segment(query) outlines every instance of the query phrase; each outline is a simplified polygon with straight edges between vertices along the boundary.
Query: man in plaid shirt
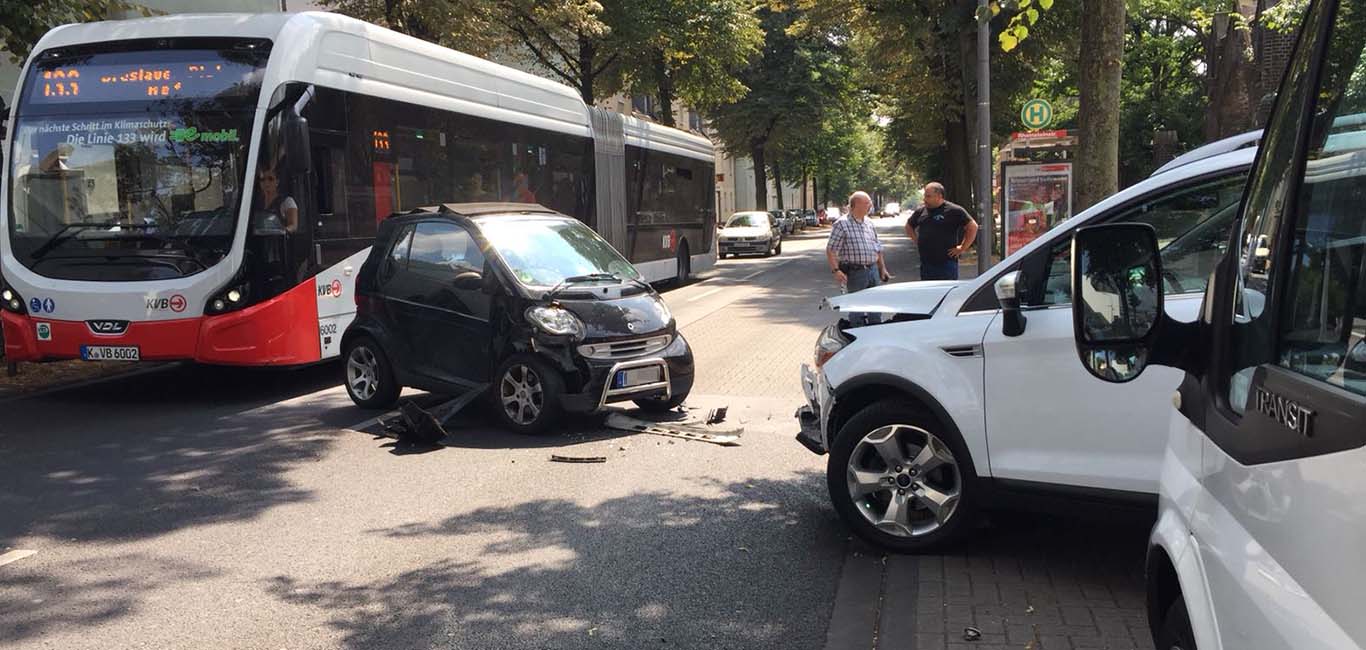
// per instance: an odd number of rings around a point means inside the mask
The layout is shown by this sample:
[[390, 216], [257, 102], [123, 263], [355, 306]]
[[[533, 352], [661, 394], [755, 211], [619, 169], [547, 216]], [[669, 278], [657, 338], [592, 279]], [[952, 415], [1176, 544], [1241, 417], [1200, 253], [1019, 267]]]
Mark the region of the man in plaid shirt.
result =
[[[827, 261], [837, 284], [850, 293], [888, 281], [891, 277], [886, 269], [881, 245], [874, 227], [867, 215], [872, 207], [871, 197], [865, 192], [859, 191], [850, 196], [850, 213], [834, 223], [826, 248]], [[850, 324], [855, 327], [879, 322], [880, 318], [875, 314], [856, 312], [849, 315]]]

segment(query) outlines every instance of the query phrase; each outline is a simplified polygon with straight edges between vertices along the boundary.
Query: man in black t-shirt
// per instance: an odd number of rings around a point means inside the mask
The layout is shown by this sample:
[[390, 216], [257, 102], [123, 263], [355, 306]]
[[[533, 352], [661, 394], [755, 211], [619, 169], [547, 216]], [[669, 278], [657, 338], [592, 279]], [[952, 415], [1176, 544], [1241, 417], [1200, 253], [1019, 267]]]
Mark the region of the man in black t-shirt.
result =
[[906, 234], [915, 243], [919, 253], [921, 266], [921, 280], [958, 280], [960, 255], [972, 246], [978, 231], [978, 224], [961, 206], [945, 200], [943, 186], [935, 181], [924, 186], [924, 204], [913, 212], [906, 224]]

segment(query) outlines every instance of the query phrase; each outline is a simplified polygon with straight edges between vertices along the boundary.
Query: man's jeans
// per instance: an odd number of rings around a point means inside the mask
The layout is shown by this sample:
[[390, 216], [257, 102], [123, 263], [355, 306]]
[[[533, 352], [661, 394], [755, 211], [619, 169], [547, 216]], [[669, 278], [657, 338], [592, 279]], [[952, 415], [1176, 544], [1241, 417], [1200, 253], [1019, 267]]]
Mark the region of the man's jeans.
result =
[[959, 279], [959, 261], [952, 258], [942, 263], [933, 263], [921, 260], [921, 280], [955, 280]]
[[[853, 293], [863, 289], [878, 286], [880, 282], [879, 268], [875, 265], [866, 269], [850, 270], [847, 274], [847, 282], [844, 293]], [[849, 312], [849, 320], [851, 327], [858, 327], [867, 325], [880, 324], [881, 317], [879, 313]]]

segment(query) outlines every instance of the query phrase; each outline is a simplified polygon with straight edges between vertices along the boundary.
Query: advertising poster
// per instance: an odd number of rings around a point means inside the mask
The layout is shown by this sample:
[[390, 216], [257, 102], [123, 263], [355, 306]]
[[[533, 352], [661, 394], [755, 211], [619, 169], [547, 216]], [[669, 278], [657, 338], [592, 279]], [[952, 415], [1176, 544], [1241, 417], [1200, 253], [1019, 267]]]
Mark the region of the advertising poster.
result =
[[1055, 162], [1051, 163], [1006, 163], [1002, 176], [1005, 207], [1003, 225], [1004, 230], [1005, 254], [1009, 255], [1023, 247], [1043, 233], [1072, 216], [1072, 162]]

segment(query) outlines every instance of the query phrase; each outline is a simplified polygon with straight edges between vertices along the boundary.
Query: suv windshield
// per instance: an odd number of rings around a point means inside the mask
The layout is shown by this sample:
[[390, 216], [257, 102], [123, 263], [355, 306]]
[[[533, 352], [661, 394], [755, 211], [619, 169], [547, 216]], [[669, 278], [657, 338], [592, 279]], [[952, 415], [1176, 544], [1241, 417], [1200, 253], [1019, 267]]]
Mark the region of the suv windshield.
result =
[[562, 218], [527, 219], [523, 218], [493, 217], [479, 220], [480, 229], [491, 246], [502, 258], [513, 275], [524, 285], [534, 287], [554, 287], [566, 279], [608, 273], [627, 280], [642, 278], [636, 269], [595, 232], [580, 222]]
[[10, 168], [8, 231], [17, 261], [41, 275], [62, 279], [106, 281], [149, 280], [180, 277], [201, 271], [222, 259], [230, 249], [244, 178], [245, 161], [265, 51], [249, 49], [195, 49], [109, 52], [36, 57], [19, 100]]
[[726, 227], [768, 227], [768, 216], [764, 213], [743, 213], [734, 215], [727, 222]]

